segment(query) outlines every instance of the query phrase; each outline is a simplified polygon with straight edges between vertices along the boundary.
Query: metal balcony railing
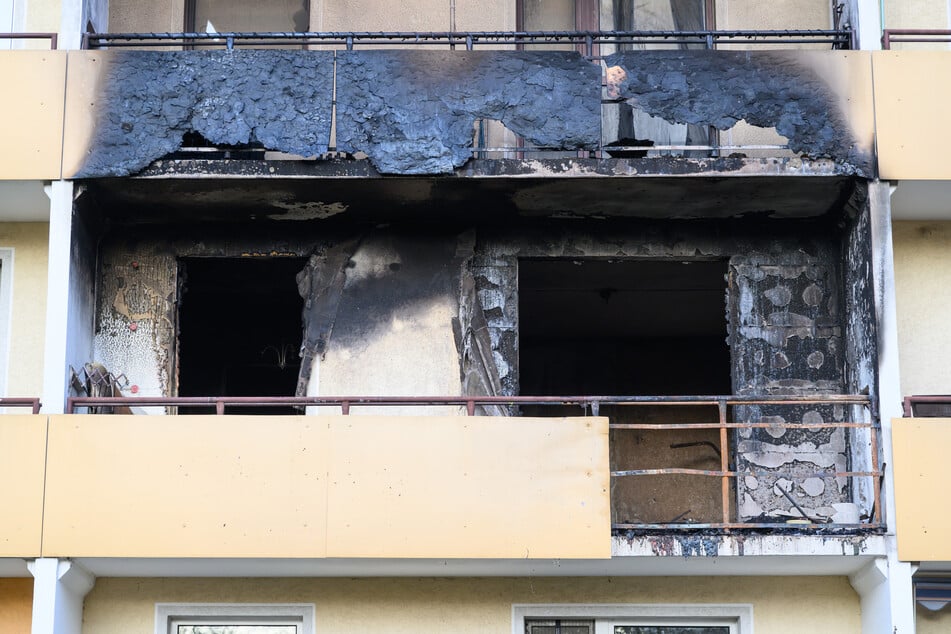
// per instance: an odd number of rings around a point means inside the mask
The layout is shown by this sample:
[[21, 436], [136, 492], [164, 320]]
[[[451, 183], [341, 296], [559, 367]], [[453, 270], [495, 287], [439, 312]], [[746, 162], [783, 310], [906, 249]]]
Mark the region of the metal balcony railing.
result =
[[951, 30], [945, 29], [886, 29], [883, 31], [882, 44], [883, 50], [890, 50], [892, 44], [905, 43], [951, 43]]
[[[581, 415], [599, 415], [604, 407], [693, 407], [704, 406], [717, 409], [717, 422], [609, 423], [610, 429], [651, 431], [712, 429], [719, 431], [719, 443], [712, 443], [720, 458], [719, 470], [706, 470], [674, 467], [650, 469], [628, 469], [611, 471], [612, 479], [676, 474], [720, 479], [722, 521], [713, 523], [618, 523], [611, 525], [614, 530], [731, 529], [795, 528], [808, 531], [829, 528], [864, 531], [882, 529], [880, 484], [883, 473], [879, 456], [880, 427], [874, 420], [869, 397], [864, 395], [790, 396], [743, 397], [739, 396], [692, 396], [509, 396], [453, 397], [362, 396], [272, 397], [71, 397], [67, 403], [67, 413], [77, 413], [80, 409], [152, 406], [206, 408], [218, 415], [237, 412], [246, 407], [334, 407], [346, 416], [359, 407], [411, 407], [456, 406], [464, 409], [467, 415], [475, 415], [478, 407], [487, 412], [529, 406], [568, 406], [580, 408]], [[826, 421], [819, 423], [784, 423], [783, 428], [801, 430], [844, 429], [852, 431], [850, 464], [867, 465], [867, 469], [842, 470], [830, 469], [798, 470], [794, 473], [750, 468], [736, 468], [729, 430], [767, 429], [776, 426], [773, 422], [737, 422], [731, 414], [735, 408], [746, 406], [785, 406], [852, 406], [863, 412], [861, 421]], [[809, 516], [789, 493], [784, 494], [802, 516], [794, 525], [784, 522], [742, 522], [736, 520], [731, 495], [736, 478], [770, 476], [800, 480], [805, 478], [867, 480], [873, 501], [869, 517], [857, 524], [830, 524]]]
[[459, 48], [472, 51], [478, 47], [508, 45], [515, 46], [574, 46], [588, 58], [597, 59], [599, 45], [680, 45], [712, 49], [719, 45], [825, 44], [834, 49], [848, 49], [851, 45], [853, 31], [846, 29], [793, 29], [789, 30], [720, 30], [668, 31], [643, 30], [629, 31], [469, 31], [435, 32], [234, 32], [212, 33], [191, 32], [159, 33], [86, 33], [83, 37], [83, 47], [93, 49], [128, 47], [144, 48], [177, 46], [184, 47], [254, 47], [286, 45], [342, 47], [346, 49], [419, 45], [444, 46], [452, 50]]
[[44, 39], [49, 41], [51, 50], [55, 50], [57, 48], [58, 40], [58, 33], [34, 32], [24, 32], [8, 33], [0, 32], [0, 40], [15, 40], [38, 39]]
[[0, 398], [0, 408], [30, 408], [33, 415], [34, 414], [39, 414], [41, 407], [41, 402], [39, 398], [23, 397], [25, 398], [9, 397]]

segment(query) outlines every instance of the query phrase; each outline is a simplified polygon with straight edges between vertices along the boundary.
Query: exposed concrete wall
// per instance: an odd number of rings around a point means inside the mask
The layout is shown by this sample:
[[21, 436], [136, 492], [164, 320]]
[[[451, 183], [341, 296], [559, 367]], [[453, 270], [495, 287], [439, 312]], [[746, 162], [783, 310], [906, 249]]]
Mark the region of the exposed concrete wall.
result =
[[170, 0], [166, 2], [152, 2], [148, 0], [110, 0], [109, 5], [109, 14], [108, 19], [110, 32], [182, 32], [184, 28], [185, 0]]
[[33, 578], [0, 578], [0, 623], [5, 634], [30, 634], [32, 621], [33, 585]]
[[895, 268], [895, 288], [897, 309], [902, 395], [947, 394], [951, 378], [951, 370], [947, 362], [947, 355], [951, 353], [951, 332], [947, 327], [947, 317], [951, 309], [951, 290], [948, 285], [951, 274], [951, 222], [926, 222], [898, 221], [893, 224], [893, 237]]
[[0, 223], [0, 248], [10, 248], [14, 250], [12, 263], [14, 272], [11, 301], [12, 305], [12, 318], [9, 324], [9, 364], [7, 370], [7, 393], [3, 396], [40, 396], [43, 388], [43, 354], [45, 335], [45, 327], [49, 224], [45, 223]]
[[[426, 0], [419, 2], [408, 3], [397, 0], [311, 0], [311, 31], [446, 31], [450, 29], [453, 17], [450, 3], [445, 0]], [[455, 2], [455, 27], [456, 31], [501, 30], [515, 30], [515, 2], [504, 0], [490, 0], [486, 2]]]
[[155, 602], [294, 602], [315, 603], [318, 631], [334, 634], [380, 631], [399, 634], [512, 632], [512, 604], [571, 603], [649, 603], [670, 604], [739, 603], [752, 604], [756, 631], [783, 634], [809, 631], [854, 634], [861, 632], [858, 597], [843, 577], [724, 577], [693, 577], [553, 578], [528, 578], [270, 579], [122, 579], [100, 578], [86, 599], [83, 634], [121, 634], [154, 631]]

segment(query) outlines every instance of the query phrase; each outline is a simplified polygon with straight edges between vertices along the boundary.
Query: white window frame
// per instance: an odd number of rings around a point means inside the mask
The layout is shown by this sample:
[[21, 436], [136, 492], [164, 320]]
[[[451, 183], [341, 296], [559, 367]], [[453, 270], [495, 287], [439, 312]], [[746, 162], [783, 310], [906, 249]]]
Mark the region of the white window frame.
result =
[[614, 625], [722, 626], [729, 625], [736, 634], [753, 634], [753, 608], [751, 604], [512, 604], [512, 634], [525, 634], [526, 620], [542, 619], [595, 620], [595, 634], [613, 633]]
[[8, 387], [9, 365], [11, 342], [11, 326], [13, 314], [14, 248], [0, 247], [0, 396], [8, 396]]
[[157, 603], [155, 611], [155, 634], [174, 634], [176, 625], [201, 624], [212, 619], [220, 623], [226, 623], [230, 619], [234, 619], [234, 625], [253, 624], [264, 624], [285, 625], [291, 622], [299, 623], [299, 634], [315, 634], [315, 604], [268, 604], [234, 603], [223, 604], [213, 603]]

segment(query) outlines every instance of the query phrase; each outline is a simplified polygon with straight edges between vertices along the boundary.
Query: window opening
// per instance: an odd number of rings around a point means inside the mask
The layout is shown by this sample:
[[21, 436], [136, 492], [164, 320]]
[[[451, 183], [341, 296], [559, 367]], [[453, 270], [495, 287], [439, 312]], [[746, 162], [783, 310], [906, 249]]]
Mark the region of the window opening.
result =
[[753, 611], [751, 605], [737, 604], [710, 605], [706, 604], [557, 604], [549, 605], [513, 605], [513, 632], [528, 634], [751, 634], [753, 627]]
[[[730, 394], [732, 388], [725, 308], [727, 260], [689, 261], [567, 259], [519, 260], [519, 391], [525, 395], [634, 395], [657, 396]], [[616, 524], [714, 522], [723, 521], [721, 482], [715, 478], [681, 474], [623, 476], [612, 479], [612, 522]], [[720, 469], [719, 431], [715, 429], [665, 430], [611, 429], [611, 471], [660, 468]], [[719, 415], [715, 406], [604, 406], [600, 411], [615, 423], [716, 423]], [[526, 416], [578, 415], [577, 407], [523, 407]]]
[[309, 0], [271, 0], [264, 2], [253, 0], [186, 0], [185, 9], [185, 28], [192, 32], [307, 32], [309, 28]]
[[[300, 365], [299, 351], [302, 337], [301, 313], [304, 302], [298, 292], [295, 278], [306, 262], [305, 258], [288, 257], [284, 258], [185, 258], [180, 261], [180, 274], [178, 367], [180, 396], [294, 396]], [[298, 413], [291, 407], [242, 407], [234, 413], [287, 414]], [[207, 408], [180, 408], [181, 413], [208, 413]]]

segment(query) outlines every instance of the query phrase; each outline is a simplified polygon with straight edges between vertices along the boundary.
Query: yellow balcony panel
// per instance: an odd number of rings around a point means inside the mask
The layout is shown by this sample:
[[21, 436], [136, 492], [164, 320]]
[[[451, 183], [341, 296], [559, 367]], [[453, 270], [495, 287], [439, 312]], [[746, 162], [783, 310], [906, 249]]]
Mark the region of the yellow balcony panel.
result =
[[[66, 415], [51, 417], [43, 556], [303, 558], [341, 557], [438, 558], [610, 558], [607, 418], [559, 419], [399, 416], [120, 416]], [[554, 522], [558, 530], [544, 530]]]
[[0, 135], [7, 149], [0, 158], [0, 180], [48, 180], [60, 178], [62, 158], [64, 100], [66, 80], [67, 55], [65, 51], [46, 51], [19, 50], [0, 52], [0, 74], [5, 86], [5, 96], [0, 102]]
[[938, 51], [884, 51], [873, 54], [877, 140], [880, 179], [886, 180], [923, 179], [951, 179], [951, 164], [946, 160], [947, 146], [951, 139], [951, 134], [943, 124], [946, 117], [946, 106], [951, 96], [951, 86], [935, 79], [951, 75], [951, 53]]
[[325, 556], [326, 504], [327, 423], [316, 418], [233, 416], [62, 416], [51, 416], [44, 532], [44, 556], [159, 557], [319, 557]]
[[608, 423], [606, 418], [409, 417], [340, 417], [333, 422], [328, 505], [328, 556], [337, 557], [502, 558], [611, 558], [608, 453]]
[[63, 141], [63, 177], [68, 179], [78, 173], [91, 151], [91, 141], [98, 117], [102, 108], [102, 77], [108, 67], [119, 53], [115, 51], [101, 51], [75, 50], [68, 53], [69, 73], [65, 91], [65, 133]]
[[906, 561], [951, 561], [951, 508], [944, 501], [946, 497], [943, 493], [947, 486], [948, 449], [951, 445], [951, 418], [905, 418], [893, 420], [892, 429], [897, 531], [899, 558]]
[[43, 482], [45, 464], [47, 417], [42, 415], [27, 415], [5, 414], [0, 419], [0, 481], [6, 483], [0, 490], [0, 548], [0, 557], [36, 557], [40, 555], [43, 504]]

